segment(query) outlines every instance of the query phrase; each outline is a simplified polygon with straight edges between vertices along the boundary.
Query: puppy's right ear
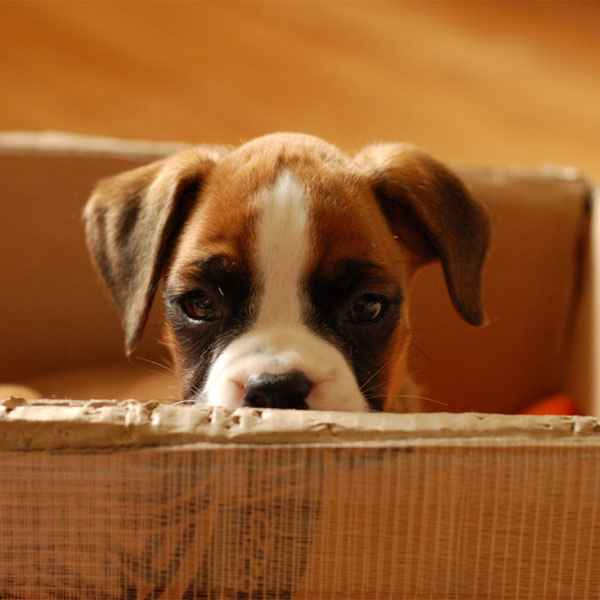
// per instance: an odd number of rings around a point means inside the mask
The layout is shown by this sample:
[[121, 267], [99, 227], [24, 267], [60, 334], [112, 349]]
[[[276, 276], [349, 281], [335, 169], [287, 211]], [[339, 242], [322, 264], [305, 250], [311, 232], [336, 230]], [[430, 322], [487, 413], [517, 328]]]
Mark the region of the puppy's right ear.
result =
[[193, 149], [184, 151], [169, 158], [102, 180], [94, 190], [84, 209], [87, 243], [95, 262], [119, 309], [125, 332], [125, 347], [128, 355], [134, 350], [145, 324], [156, 289], [180, 228], [198, 200], [203, 184], [220, 155], [214, 150]]
[[423, 152], [404, 144], [377, 144], [363, 149], [354, 159], [362, 165], [369, 167], [374, 192], [381, 208], [392, 230], [407, 246], [411, 244], [422, 265], [437, 257], [441, 261], [449, 293], [456, 309], [465, 321], [473, 325], [482, 325], [485, 320], [481, 294], [481, 282], [482, 270], [490, 240], [490, 221], [485, 207], [469, 193], [459, 178], [447, 167]]

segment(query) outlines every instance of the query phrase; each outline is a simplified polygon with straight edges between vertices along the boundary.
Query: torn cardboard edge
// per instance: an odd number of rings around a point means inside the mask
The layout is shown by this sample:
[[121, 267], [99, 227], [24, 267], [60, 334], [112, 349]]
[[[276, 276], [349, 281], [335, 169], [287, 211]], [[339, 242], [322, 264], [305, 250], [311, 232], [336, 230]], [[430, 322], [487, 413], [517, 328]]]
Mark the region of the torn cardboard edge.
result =
[[0, 402], [0, 451], [76, 451], [117, 450], [197, 444], [269, 445], [364, 444], [425, 446], [430, 445], [507, 447], [546, 444], [600, 446], [600, 420], [594, 417], [536, 416], [469, 413], [415, 413], [405, 414], [304, 411], [269, 409], [202, 407], [195, 405], [177, 405], [155, 402], [141, 403], [134, 400], [120, 401], [26, 400], [14, 397]]

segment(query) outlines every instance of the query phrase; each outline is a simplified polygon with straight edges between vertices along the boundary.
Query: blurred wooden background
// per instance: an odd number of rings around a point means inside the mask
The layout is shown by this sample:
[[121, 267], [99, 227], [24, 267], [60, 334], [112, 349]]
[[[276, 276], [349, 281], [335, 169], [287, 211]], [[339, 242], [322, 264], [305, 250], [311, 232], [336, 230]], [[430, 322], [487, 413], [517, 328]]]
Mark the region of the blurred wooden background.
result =
[[443, 159], [461, 163], [537, 165], [541, 163], [572, 164], [600, 180], [600, 2], [432, 3], [335, 2], [331, 3], [69, 2], [0, 2], [0, 129], [57, 129], [84, 133], [138, 138], [233, 143], [275, 130], [299, 130], [320, 135], [350, 150], [375, 140], [406, 140], [425, 147]]

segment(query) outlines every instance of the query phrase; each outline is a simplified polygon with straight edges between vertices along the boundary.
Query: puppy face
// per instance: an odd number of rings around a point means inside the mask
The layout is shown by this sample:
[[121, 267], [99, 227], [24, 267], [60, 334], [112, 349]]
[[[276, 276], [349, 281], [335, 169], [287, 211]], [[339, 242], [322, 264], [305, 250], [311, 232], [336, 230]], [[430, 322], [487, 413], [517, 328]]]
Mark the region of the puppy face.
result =
[[85, 209], [89, 247], [123, 315], [128, 352], [132, 350], [142, 330], [154, 290], [163, 277], [167, 316], [166, 335], [181, 382], [181, 398], [204, 404], [237, 407], [241, 405], [359, 411], [396, 407], [405, 382], [405, 356], [410, 332], [407, 298], [412, 276], [419, 266], [437, 257], [442, 260], [451, 297], [463, 318], [476, 325], [483, 320], [480, 298], [480, 273], [490, 233], [485, 213], [447, 169], [429, 157], [400, 145], [374, 146], [351, 158], [317, 138], [294, 134], [277, 134], [260, 138], [228, 153], [196, 149], [100, 183]]

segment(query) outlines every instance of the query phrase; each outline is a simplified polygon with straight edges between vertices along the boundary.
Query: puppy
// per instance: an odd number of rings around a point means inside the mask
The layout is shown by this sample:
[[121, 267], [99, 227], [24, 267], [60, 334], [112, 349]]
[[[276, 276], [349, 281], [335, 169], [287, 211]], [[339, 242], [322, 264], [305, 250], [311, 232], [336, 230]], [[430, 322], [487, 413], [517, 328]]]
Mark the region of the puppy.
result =
[[480, 325], [484, 320], [479, 281], [491, 231], [485, 209], [472, 198], [452, 171], [424, 153], [402, 144], [371, 145], [352, 157], [314, 136], [280, 133], [261, 137], [232, 150], [198, 147], [99, 182], [84, 210], [88, 244], [96, 264], [116, 302], [124, 324], [126, 353], [132, 353], [141, 335], [155, 291], [162, 282], [166, 307], [166, 339], [181, 386], [181, 400], [207, 405], [355, 411], [380, 410], [415, 411], [407, 385], [406, 357], [410, 336], [408, 293], [417, 268], [437, 258], [441, 261], [449, 294], [458, 313], [470, 324]]

